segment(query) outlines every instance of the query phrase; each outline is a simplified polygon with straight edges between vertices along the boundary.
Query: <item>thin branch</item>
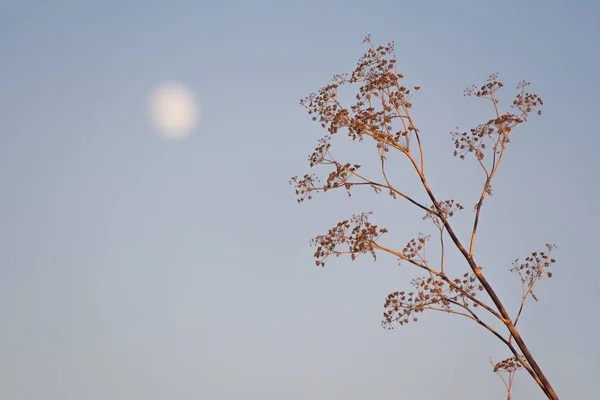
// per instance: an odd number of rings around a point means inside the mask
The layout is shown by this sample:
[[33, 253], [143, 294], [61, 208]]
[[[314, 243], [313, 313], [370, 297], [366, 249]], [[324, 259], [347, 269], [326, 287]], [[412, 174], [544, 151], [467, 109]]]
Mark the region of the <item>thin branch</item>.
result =
[[502, 316], [498, 312], [494, 310], [485, 303], [470, 294], [457, 285], [450, 279], [446, 275], [412, 259], [397, 251], [385, 247], [373, 242], [372, 244], [373, 248], [389, 253], [418, 267], [432, 273], [443, 280], [455, 289], [475, 303], [480, 306], [502, 321]]
[[[347, 170], [350, 173], [355, 176], [372, 185], [391, 190], [396, 194], [404, 198], [413, 204], [426, 211], [431, 212], [428, 208], [421, 204], [402, 192], [396, 189], [390, 185], [385, 185], [378, 183], [374, 182], [358, 173], [356, 171], [352, 171], [345, 168], [344, 165], [334, 160], [331, 161], [337, 165], [335, 166], [340, 166]], [[330, 155], [332, 154], [328, 152]]]

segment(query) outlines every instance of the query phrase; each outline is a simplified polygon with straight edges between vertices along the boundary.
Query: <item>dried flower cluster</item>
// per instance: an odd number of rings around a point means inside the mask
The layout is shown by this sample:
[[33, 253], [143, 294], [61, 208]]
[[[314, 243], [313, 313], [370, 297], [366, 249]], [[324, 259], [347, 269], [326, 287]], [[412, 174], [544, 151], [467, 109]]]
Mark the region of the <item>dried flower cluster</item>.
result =
[[413, 279], [411, 283], [415, 290], [410, 292], [400, 291], [394, 292], [388, 295], [384, 304], [385, 311], [382, 325], [389, 329], [393, 329], [393, 322], [402, 325], [412, 322], [417, 322], [417, 317], [413, 315], [419, 313], [427, 309], [462, 315], [472, 319], [471, 307], [477, 307], [478, 303], [473, 301], [478, 291], [482, 291], [483, 287], [478, 284], [474, 274], [465, 273], [462, 278], [457, 278], [450, 282], [442, 277], [434, 276]]
[[531, 256], [526, 257], [524, 263], [518, 264], [519, 260], [515, 260], [510, 271], [518, 274], [523, 285], [524, 292], [523, 294], [529, 293], [536, 301], [538, 300], [533, 291], [533, 287], [538, 280], [545, 275], [549, 278], [551, 278], [553, 273], [547, 270], [551, 264], [555, 263], [555, 259], [550, 258], [550, 253], [557, 247], [554, 245], [546, 244], [547, 252], [542, 251], [531, 253]]
[[498, 374], [504, 384], [507, 391], [507, 400], [511, 400], [511, 396], [512, 386], [514, 381], [515, 373], [519, 370], [523, 368], [522, 360], [522, 356], [515, 356], [503, 360], [495, 364], [490, 360], [493, 367], [493, 371]]
[[290, 184], [295, 186], [295, 193], [298, 197], [297, 202], [302, 203], [306, 199], [312, 199], [311, 191], [317, 190], [314, 184], [319, 182], [319, 178], [314, 174], [305, 174], [302, 178], [296, 177], [292, 177], [289, 182]]
[[[499, 101], [496, 96], [497, 91], [504, 86], [498, 79], [498, 74], [492, 74], [484, 85], [479, 88], [473, 86], [465, 90], [465, 96], [474, 96], [488, 100], [494, 105], [495, 118], [488, 120], [485, 124], [481, 124], [467, 132], [453, 132], [452, 135], [455, 147], [454, 155], [464, 159], [468, 153], [473, 153], [485, 173], [488, 180], [486, 188], [487, 194], [491, 194], [491, 188], [489, 182], [495, 173], [508, 143], [510, 142], [510, 135], [518, 125], [524, 123], [530, 113], [534, 112], [541, 115], [539, 107], [543, 105], [542, 99], [538, 96], [524, 91], [530, 83], [524, 81], [517, 84], [518, 93], [511, 107], [520, 110], [519, 116], [509, 112], [501, 114], [498, 107]], [[483, 162], [486, 152], [491, 153], [491, 160], [487, 165]]]
[[418, 256], [421, 261], [425, 261], [424, 257], [421, 255], [421, 251], [425, 248], [426, 242], [430, 237], [420, 234], [416, 239], [411, 239], [403, 249], [402, 252], [403, 258], [402, 256], [401, 260], [413, 260]]
[[[465, 209], [462, 205], [457, 202], [453, 200], [444, 200], [434, 205], [430, 206], [430, 210], [423, 218], [424, 220], [431, 219], [435, 226], [442, 230], [444, 229], [444, 225], [443, 221], [446, 220], [454, 215], [455, 212]], [[443, 220], [438, 215], [443, 215]]]
[[523, 367], [521, 363], [518, 359], [517, 357], [511, 357], [494, 364], [493, 371], [496, 372], [501, 371], [505, 371], [511, 373], [511, 372], [515, 372]]
[[[332, 254], [338, 256], [342, 254], [350, 254], [353, 261], [359, 255], [365, 253], [370, 253], [376, 259], [374, 248], [376, 242], [387, 230], [371, 223], [367, 220], [370, 213], [361, 213], [363, 214], [353, 216], [350, 220], [345, 220], [338, 223], [324, 235], [320, 235], [311, 240], [311, 245], [318, 247], [314, 254], [317, 266], [325, 266], [325, 260]], [[343, 244], [347, 244], [347, 250], [341, 250], [337, 247]]]
[[[556, 245], [546, 244], [547, 251], [532, 252], [531, 256], [525, 257], [525, 262], [520, 264], [518, 259], [513, 262], [513, 266], [509, 271], [518, 273], [521, 283], [521, 287], [522, 291], [520, 307], [514, 320], [514, 326], [518, 323], [522, 313], [526, 299], [530, 296], [536, 301], [539, 301], [533, 290], [535, 285], [545, 274], [548, 278], [552, 278], [552, 272], [548, 271], [548, 268], [555, 263], [555, 259], [549, 257], [553, 249], [556, 249]], [[512, 341], [512, 336], [508, 339]]]
[[[393, 42], [385, 46], [372, 46], [360, 60], [356, 68], [351, 75], [335, 75], [331, 83], [323, 88], [317, 93], [312, 93], [300, 102], [307, 109], [309, 114], [333, 135], [339, 132], [341, 128], [346, 128], [350, 137], [354, 140], [362, 141], [365, 135], [376, 139], [379, 144], [396, 148], [408, 149], [409, 143], [408, 138], [411, 132], [416, 130], [406, 112], [413, 106], [410, 102], [411, 90], [399, 83], [403, 76], [396, 71], [396, 57]], [[339, 101], [339, 88], [346, 84], [360, 84], [356, 98], [356, 103], [347, 108], [342, 106]], [[420, 87], [413, 87], [416, 92]], [[370, 44], [370, 38], [365, 39]]]

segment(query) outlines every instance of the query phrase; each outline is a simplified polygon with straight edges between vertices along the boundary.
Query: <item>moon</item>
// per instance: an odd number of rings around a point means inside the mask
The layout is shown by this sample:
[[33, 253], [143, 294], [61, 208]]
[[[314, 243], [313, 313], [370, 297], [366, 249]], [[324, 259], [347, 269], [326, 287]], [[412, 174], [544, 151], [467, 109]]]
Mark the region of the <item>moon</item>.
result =
[[150, 117], [154, 125], [163, 137], [167, 139], [178, 140], [186, 138], [197, 124], [199, 119], [199, 108], [197, 100], [192, 90], [182, 83], [177, 81], [167, 81], [158, 85], [152, 92], [150, 96], [149, 107]]

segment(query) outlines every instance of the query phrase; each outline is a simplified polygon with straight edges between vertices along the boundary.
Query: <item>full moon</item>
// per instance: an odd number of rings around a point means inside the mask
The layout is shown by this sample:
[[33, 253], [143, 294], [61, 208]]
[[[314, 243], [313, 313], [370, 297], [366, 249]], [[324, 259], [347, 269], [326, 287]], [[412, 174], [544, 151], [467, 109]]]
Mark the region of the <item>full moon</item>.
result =
[[170, 139], [182, 139], [188, 136], [199, 120], [199, 113], [197, 100], [194, 94], [187, 86], [180, 82], [172, 81], [164, 82], [157, 86], [151, 94], [149, 104], [149, 112], [152, 121], [163, 137]]

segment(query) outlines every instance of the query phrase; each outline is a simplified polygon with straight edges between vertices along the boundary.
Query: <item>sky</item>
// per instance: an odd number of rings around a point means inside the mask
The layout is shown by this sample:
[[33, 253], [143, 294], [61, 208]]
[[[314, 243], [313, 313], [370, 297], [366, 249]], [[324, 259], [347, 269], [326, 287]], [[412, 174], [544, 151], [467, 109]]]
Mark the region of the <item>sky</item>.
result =
[[[351, 197], [331, 191], [299, 206], [287, 180], [310, 171], [306, 158], [324, 133], [298, 104], [301, 98], [327, 84], [334, 73], [350, 72], [367, 47], [361, 41], [369, 33], [376, 45], [395, 41], [399, 67], [408, 85], [422, 86], [412, 104], [425, 147], [428, 179], [439, 198], [454, 198], [466, 207], [457, 219], [458, 233], [464, 238], [483, 179], [474, 161], [454, 159], [450, 131], [468, 129], [490, 118], [492, 110], [481, 100], [463, 97], [463, 89], [498, 71], [504, 84], [501, 107], [509, 105], [517, 83], [525, 79], [545, 101], [544, 112], [517, 130], [485, 207], [475, 255], [511, 311], [517, 308], [521, 284], [508, 270], [511, 262], [551, 243], [558, 245], [553, 278], [539, 283], [538, 302], [530, 301], [519, 324], [522, 335], [561, 399], [589, 398], [599, 392], [600, 356], [597, 339], [600, 274], [595, 253], [600, 215], [597, 206], [600, 139], [596, 132], [600, 27], [600, 5], [593, 1], [402, 1], [396, 0], [346, 1], [52, 1], [4, 0], [0, 5], [0, 322], [0, 398], [17, 400], [186, 399], [359, 399], [395, 396], [410, 399], [505, 399], [504, 389], [489, 362], [511, 356], [493, 336], [465, 318], [425, 312], [418, 323], [385, 331], [380, 324], [386, 294], [408, 288], [415, 271], [390, 257], [331, 260], [324, 269], [315, 266], [308, 240], [341, 220], [364, 211], [373, 211], [373, 220], [390, 231], [387, 243], [400, 249], [420, 232], [433, 233], [431, 224], [405, 202], [362, 190]], [[153, 124], [148, 112], [153, 89], [167, 80], [181, 82], [195, 94], [200, 111], [196, 125], [184, 139], [168, 140]], [[512, 393], [515, 399], [544, 399], [526, 372], [519, 373]], [[340, 139], [340, 154], [376, 163], [374, 149]], [[400, 168], [399, 186], [423, 199], [415, 176]], [[465, 271], [457, 257], [455, 271]]]

